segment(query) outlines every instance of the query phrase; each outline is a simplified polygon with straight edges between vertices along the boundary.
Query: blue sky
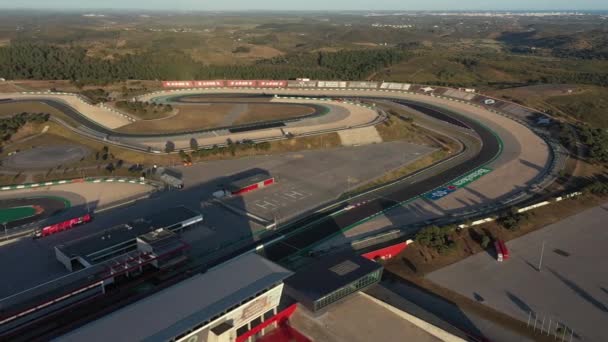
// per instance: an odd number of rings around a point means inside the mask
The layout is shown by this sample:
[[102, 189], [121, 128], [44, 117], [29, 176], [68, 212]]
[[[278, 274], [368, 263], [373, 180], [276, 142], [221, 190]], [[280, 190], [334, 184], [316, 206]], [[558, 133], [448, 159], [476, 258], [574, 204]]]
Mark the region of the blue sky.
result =
[[0, 0], [0, 8], [43, 8], [66, 9], [115, 8], [124, 8], [162, 10], [243, 10], [251, 9], [264, 10], [272, 9], [279, 10], [404, 10], [545, 10], [571, 9], [608, 10], [608, 0], [461, 0], [317, 0], [296, 1], [292, 0], [16, 0]]

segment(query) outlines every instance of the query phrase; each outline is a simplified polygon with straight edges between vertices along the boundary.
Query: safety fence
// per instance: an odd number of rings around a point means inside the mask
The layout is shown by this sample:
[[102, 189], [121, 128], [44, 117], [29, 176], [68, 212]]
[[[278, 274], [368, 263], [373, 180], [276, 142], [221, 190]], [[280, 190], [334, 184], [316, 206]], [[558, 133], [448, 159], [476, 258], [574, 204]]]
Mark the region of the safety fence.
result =
[[149, 185], [157, 187], [159, 183], [146, 179], [127, 177], [87, 177], [85, 178], [79, 178], [60, 180], [56, 180], [44, 182], [7, 185], [0, 187], [0, 191], [5, 191], [40, 188], [52, 186], [81, 183], [118, 183], [142, 185]]

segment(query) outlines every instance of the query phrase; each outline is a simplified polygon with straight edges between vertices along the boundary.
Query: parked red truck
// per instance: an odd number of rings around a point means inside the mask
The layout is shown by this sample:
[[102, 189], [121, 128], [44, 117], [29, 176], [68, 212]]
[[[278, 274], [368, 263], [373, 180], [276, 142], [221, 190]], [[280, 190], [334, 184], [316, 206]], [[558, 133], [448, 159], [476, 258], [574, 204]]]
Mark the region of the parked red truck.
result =
[[495, 240], [494, 242], [494, 246], [496, 251], [497, 257], [497, 261], [501, 262], [504, 260], [508, 260], [510, 256], [509, 250], [503, 240]]

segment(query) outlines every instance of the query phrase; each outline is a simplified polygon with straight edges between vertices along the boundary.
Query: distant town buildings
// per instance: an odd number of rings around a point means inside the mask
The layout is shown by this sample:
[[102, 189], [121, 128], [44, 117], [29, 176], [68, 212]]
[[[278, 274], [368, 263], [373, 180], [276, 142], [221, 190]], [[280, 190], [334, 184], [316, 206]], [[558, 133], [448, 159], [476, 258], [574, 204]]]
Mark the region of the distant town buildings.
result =
[[385, 24], [375, 23], [370, 26], [378, 28], [382, 27], [383, 28], [389, 27], [388, 28], [402, 29], [413, 28], [414, 26], [415, 25], [407, 24]]

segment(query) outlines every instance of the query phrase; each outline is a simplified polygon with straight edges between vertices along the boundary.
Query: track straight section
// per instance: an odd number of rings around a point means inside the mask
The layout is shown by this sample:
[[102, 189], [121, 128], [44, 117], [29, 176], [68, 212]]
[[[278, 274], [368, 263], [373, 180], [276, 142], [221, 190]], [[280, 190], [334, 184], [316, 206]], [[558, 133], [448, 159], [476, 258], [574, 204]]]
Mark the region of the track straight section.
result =
[[297, 257], [308, 251], [311, 247], [336, 235], [344, 232], [392, 209], [412, 201], [422, 195], [446, 184], [495, 160], [502, 153], [502, 143], [499, 137], [491, 130], [480, 122], [462, 115], [440, 108], [412, 101], [407, 101], [399, 99], [387, 99], [394, 102], [409, 106], [422, 113], [462, 128], [467, 128], [477, 133], [482, 143], [480, 152], [473, 157], [436, 175], [429, 177], [414, 184], [397, 184], [393, 187], [383, 190], [383, 195], [365, 202], [350, 210], [327, 216], [323, 219], [301, 227], [291, 232], [282, 239], [271, 245], [265, 247], [265, 255], [273, 261], [288, 262], [288, 257]]

